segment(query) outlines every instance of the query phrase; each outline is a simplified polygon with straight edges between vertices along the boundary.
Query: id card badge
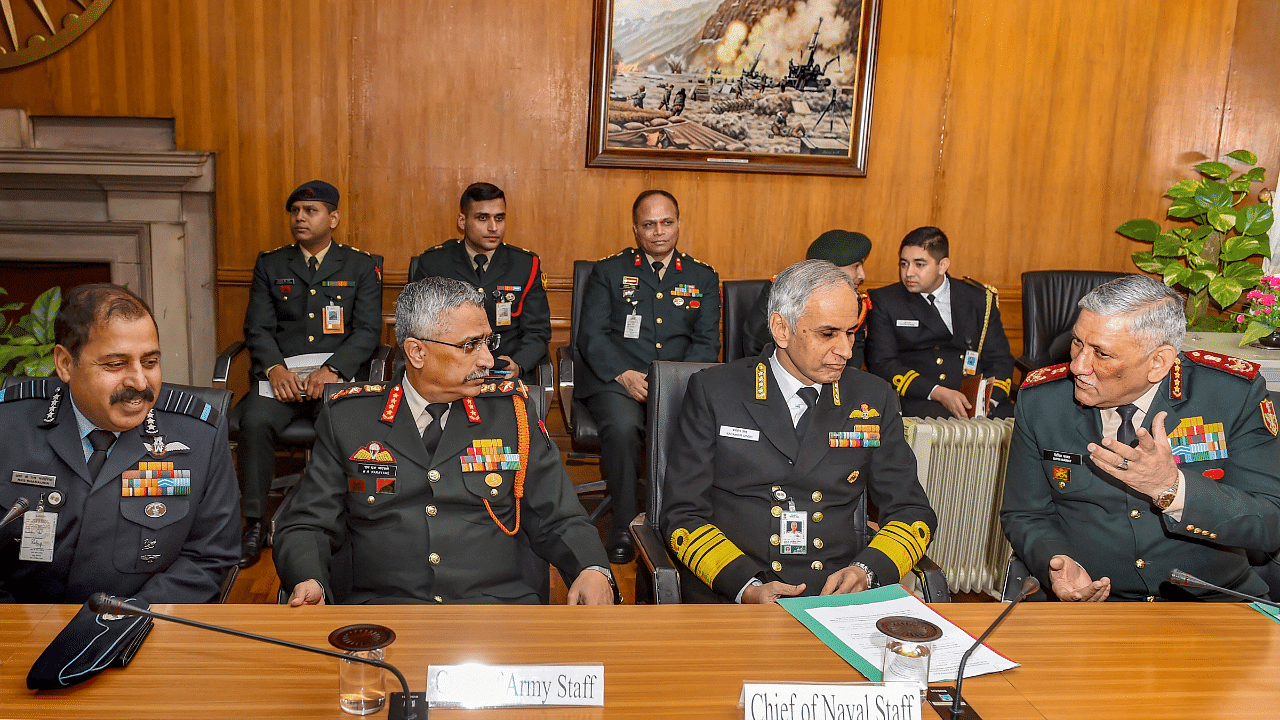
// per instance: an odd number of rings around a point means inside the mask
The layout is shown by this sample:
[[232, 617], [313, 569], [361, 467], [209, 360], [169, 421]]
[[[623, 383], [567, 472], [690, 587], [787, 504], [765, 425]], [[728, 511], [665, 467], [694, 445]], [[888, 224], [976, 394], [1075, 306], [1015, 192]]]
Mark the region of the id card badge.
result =
[[800, 555], [807, 554], [807, 513], [799, 511], [784, 511], [781, 516], [780, 539], [780, 554], [787, 555]]
[[972, 350], [966, 352], [963, 365], [963, 373], [966, 375], [975, 375], [979, 356], [977, 352]]
[[40, 510], [24, 512], [21, 542], [19, 553], [19, 560], [34, 562], [52, 562], [53, 558], [57, 523], [57, 514]]
[[343, 307], [331, 304], [323, 308], [324, 317], [323, 330], [323, 334], [344, 334], [344, 328]]
[[638, 339], [640, 335], [640, 331], [642, 316], [634, 313], [626, 317], [624, 332], [623, 337], [629, 339]]
[[511, 326], [511, 308], [512, 302], [496, 302], [495, 309], [495, 313], [496, 325], [501, 326]]

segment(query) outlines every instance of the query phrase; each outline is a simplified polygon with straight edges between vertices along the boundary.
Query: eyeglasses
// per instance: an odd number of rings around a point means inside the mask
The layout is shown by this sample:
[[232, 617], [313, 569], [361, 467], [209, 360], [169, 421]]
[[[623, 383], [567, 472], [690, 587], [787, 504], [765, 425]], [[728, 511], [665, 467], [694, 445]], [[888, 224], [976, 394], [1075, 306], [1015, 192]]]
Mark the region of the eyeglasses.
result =
[[426, 338], [422, 338], [414, 337], [419, 341], [439, 344], [461, 349], [467, 354], [470, 354], [476, 350], [482, 345], [486, 345], [491, 353], [496, 351], [500, 345], [501, 337], [499, 334], [495, 333], [483, 338], [479, 338], [467, 341], [461, 344], [457, 344]]

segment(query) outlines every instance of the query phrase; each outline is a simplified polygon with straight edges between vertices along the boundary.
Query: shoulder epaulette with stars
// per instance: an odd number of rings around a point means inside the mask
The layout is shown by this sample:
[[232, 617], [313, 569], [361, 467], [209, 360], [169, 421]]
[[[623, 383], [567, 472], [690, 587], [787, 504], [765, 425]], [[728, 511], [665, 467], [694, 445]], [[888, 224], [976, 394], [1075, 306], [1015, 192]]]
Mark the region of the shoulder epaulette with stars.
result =
[[622, 256], [631, 252], [634, 248], [627, 247], [618, 252], [608, 256], [601, 258], [595, 262], [602, 262], [614, 258]]
[[295, 246], [295, 243], [289, 243], [277, 247], [270, 250], [262, 251], [261, 255], [264, 256], [272, 254]]
[[1071, 377], [1068, 362], [1056, 365], [1050, 366], [1034, 370], [1026, 374], [1023, 382], [1020, 386], [1021, 389], [1032, 387], [1052, 381]]
[[504, 240], [502, 243], [512, 250], [522, 253], [527, 255], [536, 257], [537, 253], [528, 249], [518, 246], [512, 244]]
[[981, 282], [971, 277], [965, 276], [962, 281], [974, 287], [982, 290], [991, 292], [993, 294], [998, 295], [998, 289], [993, 285]]
[[682, 252], [677, 251], [677, 255], [682, 258], [691, 262], [701, 265], [714, 272], [715, 272], [715, 268], [707, 263]]
[[349, 245], [338, 243], [339, 246], [348, 249], [367, 255], [371, 255], [370, 253], [352, 245]]
[[158, 411], [187, 415], [203, 421], [213, 426], [217, 425], [220, 415], [216, 409], [197, 396], [193, 394], [167, 387], [162, 387], [159, 397], [154, 407]]
[[49, 399], [60, 384], [56, 378], [34, 378], [23, 381], [0, 390], [0, 403], [31, 399]]
[[366, 384], [362, 385], [354, 385], [330, 394], [328, 400], [333, 401], [358, 395], [377, 395], [385, 392], [389, 386], [385, 384]]
[[1192, 350], [1184, 353], [1186, 357], [1196, 364], [1212, 368], [1251, 381], [1256, 378], [1260, 370], [1260, 366], [1252, 362], [1228, 355], [1197, 350]]
[[426, 249], [423, 254], [429, 253], [441, 250], [452, 243], [459, 242], [455, 239], [447, 239], [439, 243]]

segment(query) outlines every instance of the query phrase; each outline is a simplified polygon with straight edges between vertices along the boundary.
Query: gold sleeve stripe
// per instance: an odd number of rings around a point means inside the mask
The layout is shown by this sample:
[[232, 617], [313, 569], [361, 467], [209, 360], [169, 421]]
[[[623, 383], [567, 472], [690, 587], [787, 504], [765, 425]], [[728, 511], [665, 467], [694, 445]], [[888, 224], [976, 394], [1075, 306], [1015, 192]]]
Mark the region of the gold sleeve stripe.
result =
[[909, 370], [901, 375], [896, 375], [893, 379], [892, 383], [899, 395], [905, 397], [909, 386], [920, 374], [913, 370]]
[[1011, 389], [1011, 379], [1005, 379], [1003, 380], [993, 380], [992, 383], [994, 386], [1002, 390], [1007, 394], [1009, 394]]
[[925, 553], [930, 541], [930, 531], [926, 523], [918, 521], [908, 525], [900, 521], [890, 521], [870, 541], [869, 546], [881, 551], [893, 561], [899, 572], [899, 577], [904, 577]]
[[720, 572], [727, 566], [743, 554], [715, 525], [706, 524], [690, 532], [682, 528], [675, 531], [670, 538], [671, 546], [680, 561], [684, 564], [701, 580], [710, 587]]

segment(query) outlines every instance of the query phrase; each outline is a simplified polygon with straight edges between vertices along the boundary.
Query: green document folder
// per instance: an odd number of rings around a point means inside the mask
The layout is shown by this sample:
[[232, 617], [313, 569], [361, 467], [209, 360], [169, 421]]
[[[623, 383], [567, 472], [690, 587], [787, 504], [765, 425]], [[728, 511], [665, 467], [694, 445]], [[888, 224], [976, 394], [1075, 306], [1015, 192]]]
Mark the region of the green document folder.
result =
[[1273, 621], [1280, 622], [1280, 609], [1258, 603], [1250, 603], [1249, 606], [1272, 619]]
[[870, 681], [879, 683], [882, 679], [882, 674], [879, 668], [868, 662], [854, 650], [824, 627], [821, 623], [808, 614], [807, 610], [822, 607], [838, 607], [869, 604], [897, 599], [910, 596], [899, 583], [857, 593], [839, 595], [785, 598], [780, 598], [777, 603], [804, 625], [819, 639]]

